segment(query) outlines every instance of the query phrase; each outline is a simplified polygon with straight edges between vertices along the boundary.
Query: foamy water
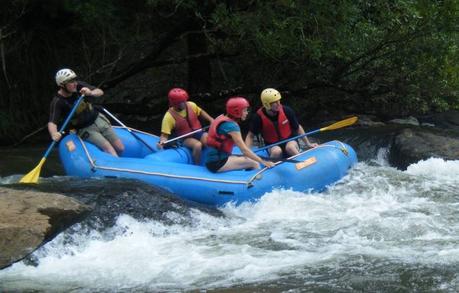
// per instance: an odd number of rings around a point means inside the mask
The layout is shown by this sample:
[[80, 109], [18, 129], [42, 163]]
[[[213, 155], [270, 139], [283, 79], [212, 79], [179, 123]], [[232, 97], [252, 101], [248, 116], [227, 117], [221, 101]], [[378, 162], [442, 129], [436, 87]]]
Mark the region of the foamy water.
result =
[[[431, 159], [412, 165], [403, 172], [390, 167], [378, 160], [370, 164], [360, 163], [338, 184], [322, 194], [305, 194], [288, 190], [277, 190], [265, 195], [258, 203], [223, 207], [224, 217], [216, 217], [197, 210], [192, 211], [191, 221], [184, 225], [182, 215], [165, 210], [173, 225], [151, 220], [139, 221], [127, 215], [120, 215], [115, 225], [102, 232], [88, 231], [78, 226], [58, 237], [33, 254], [40, 263], [35, 267], [20, 262], [0, 272], [0, 289], [77, 290], [180, 290], [225, 288], [263, 285], [282, 290], [305, 288], [322, 288], [341, 290], [357, 289], [367, 278], [385, 284], [403, 284], [402, 272], [411, 277], [411, 289], [455, 291], [459, 289], [459, 274], [457, 270], [459, 262], [459, 202], [456, 189], [459, 183], [459, 161], [445, 161], [438, 159]], [[424, 275], [433, 277], [436, 281], [423, 285]], [[372, 290], [371, 286], [362, 289]]]

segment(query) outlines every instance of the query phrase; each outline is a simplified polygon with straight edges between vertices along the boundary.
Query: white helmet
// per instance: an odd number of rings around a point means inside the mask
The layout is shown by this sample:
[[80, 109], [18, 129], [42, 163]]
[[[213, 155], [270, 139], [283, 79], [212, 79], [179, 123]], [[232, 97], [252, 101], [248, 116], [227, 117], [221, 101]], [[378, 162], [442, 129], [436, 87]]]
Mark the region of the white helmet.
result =
[[77, 76], [73, 70], [65, 68], [58, 71], [55, 76], [56, 83], [58, 86], [62, 86], [67, 82], [70, 80], [75, 79]]

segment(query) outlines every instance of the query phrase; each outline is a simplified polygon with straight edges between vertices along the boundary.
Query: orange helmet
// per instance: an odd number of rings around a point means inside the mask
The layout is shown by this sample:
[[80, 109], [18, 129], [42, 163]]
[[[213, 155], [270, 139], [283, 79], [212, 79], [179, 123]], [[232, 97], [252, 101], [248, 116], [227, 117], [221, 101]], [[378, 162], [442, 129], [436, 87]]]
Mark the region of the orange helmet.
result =
[[188, 92], [181, 88], [172, 88], [169, 92], [168, 94], [169, 106], [178, 106], [180, 103], [185, 102], [189, 99], [189, 97]]
[[249, 107], [250, 105], [248, 101], [243, 97], [230, 97], [226, 103], [226, 110], [227, 114], [228, 114], [235, 118], [241, 118], [242, 116], [243, 110]]

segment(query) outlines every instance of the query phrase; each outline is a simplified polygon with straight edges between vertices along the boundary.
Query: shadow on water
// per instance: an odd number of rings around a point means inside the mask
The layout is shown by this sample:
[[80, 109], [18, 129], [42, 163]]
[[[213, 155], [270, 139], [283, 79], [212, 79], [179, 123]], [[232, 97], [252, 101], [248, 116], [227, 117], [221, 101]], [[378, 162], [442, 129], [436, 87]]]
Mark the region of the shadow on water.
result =
[[[46, 150], [49, 145], [42, 145], [36, 146], [25, 146], [13, 148], [3, 147], [0, 148], [0, 177], [18, 174], [26, 174], [38, 165]], [[40, 175], [42, 177], [46, 177], [58, 175], [64, 175], [64, 171], [60, 162], [57, 147], [50, 154], [46, 160], [41, 170]]]

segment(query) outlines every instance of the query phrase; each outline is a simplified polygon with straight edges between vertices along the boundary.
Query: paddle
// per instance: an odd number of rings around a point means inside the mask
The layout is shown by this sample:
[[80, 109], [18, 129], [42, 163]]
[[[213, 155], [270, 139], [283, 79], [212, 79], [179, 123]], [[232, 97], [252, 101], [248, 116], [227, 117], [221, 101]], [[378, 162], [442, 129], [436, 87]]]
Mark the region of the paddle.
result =
[[153, 152], [156, 152], [156, 150], [149, 145], [141, 138], [134, 132], [112, 114], [109, 111], [102, 107], [102, 110], [108, 115], [121, 126], [124, 128], [138, 140], [141, 142], [149, 149]]
[[271, 147], [282, 144], [289, 141], [301, 138], [305, 136], [325, 131], [338, 129], [344, 127], [349, 126], [355, 123], [358, 119], [359, 118], [355, 116], [350, 118], [349, 118], [339, 121], [328, 126], [299, 135], [286, 139], [280, 141], [260, 148], [253, 150], [255, 152], [271, 148]]
[[198, 132], [203, 131], [209, 128], [211, 126], [208, 126], [201, 128], [187, 133], [183, 135], [179, 136], [169, 140], [167, 140], [160, 144], [165, 145], [172, 142], [187, 136], [194, 134]]
[[[51, 144], [48, 148], [44, 155], [37, 166], [27, 174], [23, 177], [21, 178], [20, 183], [37, 183], [40, 173], [42, 167], [51, 151], [57, 142], [53, 140]], [[62, 133], [71, 119], [79, 105], [83, 99], [85, 95], [81, 95], [75, 103], [73, 107], [61, 127], [59, 131], [60, 132]]]
[[[286, 158], [282, 159], [275, 159], [270, 157], [264, 156], [257, 155], [259, 157], [266, 161], [270, 161], [276, 163], [281, 162], [285, 162], [298, 163], [302, 162], [302, 161], [294, 159], [290, 159]], [[240, 154], [233, 154], [231, 155], [241, 157], [246, 155]]]

